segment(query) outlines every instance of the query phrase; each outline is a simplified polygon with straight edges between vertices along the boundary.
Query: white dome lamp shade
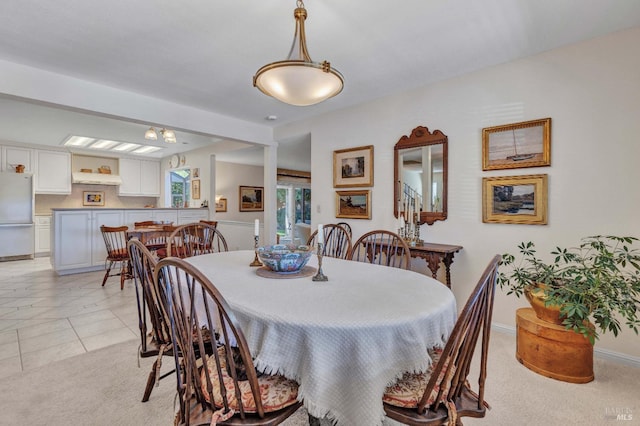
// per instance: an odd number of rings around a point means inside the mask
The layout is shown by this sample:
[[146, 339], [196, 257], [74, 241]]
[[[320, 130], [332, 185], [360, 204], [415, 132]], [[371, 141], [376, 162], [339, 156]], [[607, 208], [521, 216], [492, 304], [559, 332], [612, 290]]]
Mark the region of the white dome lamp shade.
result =
[[274, 62], [266, 65], [259, 69], [253, 79], [253, 85], [267, 95], [275, 98], [285, 103], [296, 106], [307, 106], [317, 104], [338, 94], [342, 91], [344, 82], [343, 76], [326, 61], [318, 63], [311, 60], [307, 50], [304, 24], [307, 14], [302, 1], [298, 0], [294, 15], [296, 26], [293, 43], [287, 59], [283, 61]]

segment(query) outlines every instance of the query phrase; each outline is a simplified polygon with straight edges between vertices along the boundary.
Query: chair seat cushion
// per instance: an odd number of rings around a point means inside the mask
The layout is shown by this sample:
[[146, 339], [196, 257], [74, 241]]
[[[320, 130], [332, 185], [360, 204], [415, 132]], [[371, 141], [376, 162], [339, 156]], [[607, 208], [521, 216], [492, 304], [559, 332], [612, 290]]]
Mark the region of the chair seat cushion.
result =
[[[294, 381], [286, 378], [280, 375], [263, 375], [258, 378], [261, 399], [263, 408], [265, 412], [274, 412], [297, 403], [298, 389], [298, 384]], [[233, 379], [227, 373], [225, 358], [225, 350], [223, 346], [218, 349], [221, 362], [222, 377], [231, 409], [238, 411], [239, 407], [235, 395]], [[223, 408], [223, 401], [220, 390], [220, 383], [214, 358], [210, 357], [207, 364], [207, 369], [210, 376], [213, 388], [213, 405], [217, 408]], [[246, 413], [256, 413], [257, 409], [256, 404], [252, 395], [249, 381], [246, 380], [238, 382], [240, 388], [242, 404]], [[201, 379], [203, 395], [208, 402], [211, 403], [205, 376], [205, 371], [203, 368]]]
[[[433, 371], [441, 356], [442, 352], [442, 348], [433, 348], [428, 351], [432, 361], [431, 365], [426, 372], [416, 373], [405, 372], [402, 378], [392, 385], [387, 387], [383, 396], [383, 402], [395, 406], [403, 408], [416, 408], [424, 393]], [[445, 369], [443, 369], [438, 380], [438, 383], [433, 390], [427, 401], [427, 406], [433, 404], [440, 388], [440, 384], [445, 373]]]

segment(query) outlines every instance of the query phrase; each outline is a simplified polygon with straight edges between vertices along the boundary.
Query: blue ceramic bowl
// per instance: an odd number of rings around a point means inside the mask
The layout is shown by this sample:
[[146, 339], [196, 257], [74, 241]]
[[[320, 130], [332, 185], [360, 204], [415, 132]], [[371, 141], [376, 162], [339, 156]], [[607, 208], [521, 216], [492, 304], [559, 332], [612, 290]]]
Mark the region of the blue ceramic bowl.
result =
[[264, 266], [277, 273], [295, 273], [300, 271], [307, 263], [313, 253], [313, 248], [309, 246], [303, 245], [298, 246], [281, 244], [277, 245], [259, 247], [257, 253], [260, 260]]

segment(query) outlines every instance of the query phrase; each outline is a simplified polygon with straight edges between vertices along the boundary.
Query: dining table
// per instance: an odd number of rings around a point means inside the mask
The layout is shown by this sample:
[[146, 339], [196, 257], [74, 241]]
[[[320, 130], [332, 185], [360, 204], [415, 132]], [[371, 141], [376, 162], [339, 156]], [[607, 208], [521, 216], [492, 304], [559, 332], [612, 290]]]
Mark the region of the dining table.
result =
[[442, 347], [453, 329], [457, 314], [456, 301], [451, 290], [436, 280], [418, 272], [355, 261], [324, 257], [321, 264], [328, 281], [314, 281], [308, 271], [319, 266], [316, 255], [312, 256], [302, 274], [277, 274], [262, 267], [249, 267], [254, 257], [254, 250], [241, 250], [201, 255], [184, 259], [203, 273], [222, 294], [240, 325], [250, 349], [257, 370], [270, 374], [280, 374], [299, 383], [299, 396], [311, 416], [319, 419], [326, 418], [338, 425], [381, 425], [385, 418], [382, 398], [387, 386], [392, 384], [406, 372], [425, 372], [431, 363], [427, 350], [437, 346]]

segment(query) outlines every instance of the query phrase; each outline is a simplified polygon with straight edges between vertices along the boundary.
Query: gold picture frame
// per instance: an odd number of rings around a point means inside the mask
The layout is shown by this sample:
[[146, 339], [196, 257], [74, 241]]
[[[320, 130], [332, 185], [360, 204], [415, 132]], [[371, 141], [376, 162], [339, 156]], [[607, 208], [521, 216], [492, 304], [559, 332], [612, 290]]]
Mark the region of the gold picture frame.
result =
[[351, 187], [369, 187], [373, 186], [373, 171], [374, 149], [373, 145], [337, 150], [333, 151], [333, 185], [336, 188]]
[[192, 185], [191, 192], [191, 198], [195, 200], [200, 199], [200, 181], [199, 179], [195, 179], [191, 181]]
[[483, 223], [497, 223], [520, 224], [543, 225], [547, 224], [547, 203], [548, 179], [546, 174], [539, 174], [535, 175], [508, 176], [498, 177], [483, 177]]
[[105, 206], [105, 191], [83, 191], [83, 206]]
[[264, 211], [263, 196], [264, 187], [250, 186], [239, 186], [239, 212]]
[[550, 166], [551, 118], [541, 119], [485, 128], [482, 131], [483, 150], [483, 170], [491, 170]]
[[218, 212], [227, 212], [227, 199], [225, 198], [220, 198], [215, 204], [215, 211]]
[[371, 190], [354, 190], [352, 191], [336, 191], [336, 218], [367, 219], [371, 219]]

